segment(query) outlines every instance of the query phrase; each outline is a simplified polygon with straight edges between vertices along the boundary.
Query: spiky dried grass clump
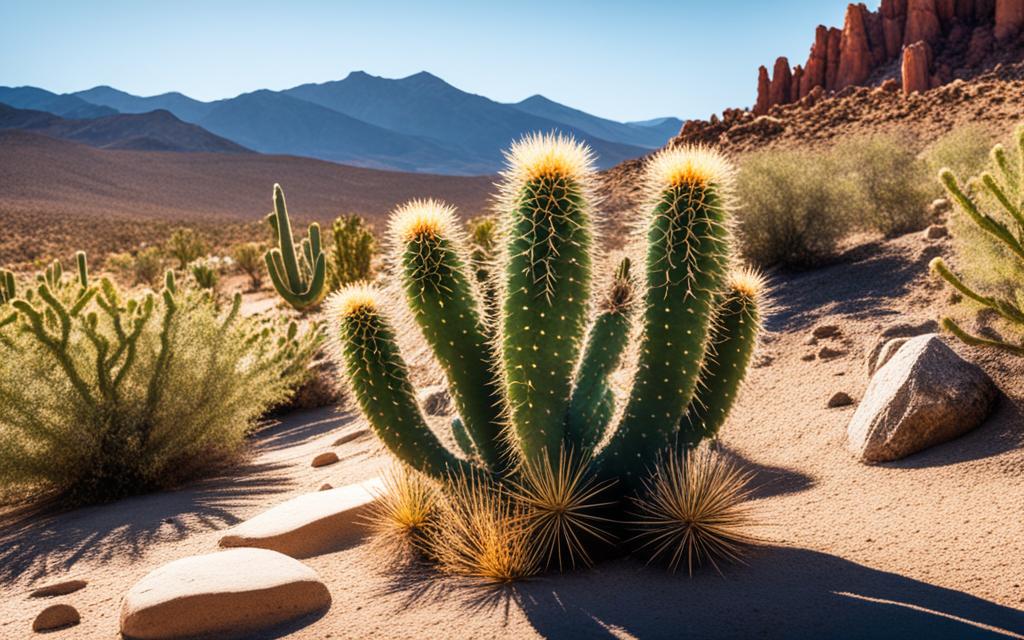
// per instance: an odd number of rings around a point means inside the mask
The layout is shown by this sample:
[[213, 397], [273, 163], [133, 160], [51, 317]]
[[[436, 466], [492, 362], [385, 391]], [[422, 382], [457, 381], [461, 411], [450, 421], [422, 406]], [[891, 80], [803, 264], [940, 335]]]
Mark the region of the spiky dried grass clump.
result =
[[376, 543], [386, 550], [393, 559], [408, 560], [413, 556], [415, 551], [425, 549], [425, 532], [432, 522], [436, 520], [441, 496], [438, 486], [425, 476], [403, 465], [396, 465], [383, 475], [383, 490], [372, 504], [366, 519]]
[[458, 476], [452, 478], [445, 487], [444, 500], [440, 503], [437, 518], [425, 531], [430, 553], [442, 571], [449, 574], [473, 579], [492, 584], [503, 584], [534, 575], [539, 571], [538, 557], [530, 530], [525, 520], [522, 506], [503, 488], [480, 476]]
[[673, 572], [685, 561], [690, 576], [696, 567], [708, 562], [720, 573], [718, 562], [722, 560], [741, 561], [746, 548], [757, 540], [748, 533], [752, 521], [749, 503], [751, 474], [742, 470], [707, 447], [683, 453], [674, 453], [663, 458], [646, 481], [640, 498], [633, 499], [640, 512], [636, 524], [640, 530], [637, 539], [643, 541], [639, 548], [651, 551], [651, 560], [665, 560]]
[[556, 562], [559, 569], [592, 564], [586, 548], [596, 540], [609, 545], [612, 541], [605, 525], [610, 521], [598, 515], [601, 508], [613, 503], [600, 501], [600, 495], [610, 484], [595, 481], [587, 459], [576, 459], [563, 448], [560, 452], [557, 464], [553, 464], [549, 456], [543, 456], [534, 464], [522, 466], [522, 479], [514, 484], [513, 493], [515, 498], [524, 508], [524, 517], [539, 553], [543, 554], [548, 567]]

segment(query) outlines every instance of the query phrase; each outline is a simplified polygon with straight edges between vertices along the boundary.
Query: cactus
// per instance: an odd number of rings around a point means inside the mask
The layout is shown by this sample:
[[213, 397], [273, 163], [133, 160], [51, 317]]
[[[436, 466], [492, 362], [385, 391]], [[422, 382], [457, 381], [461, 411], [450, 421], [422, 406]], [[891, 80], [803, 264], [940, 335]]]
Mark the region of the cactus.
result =
[[332, 226], [332, 251], [329, 266], [330, 290], [336, 290], [346, 284], [369, 279], [371, 274], [372, 260], [376, 243], [372, 232], [365, 220], [357, 215], [345, 215], [334, 219]]
[[[760, 331], [762, 279], [754, 273], [732, 270], [730, 248], [731, 168], [719, 154], [701, 147], [660, 151], [647, 164], [646, 253], [641, 274], [629, 256], [619, 259], [599, 300], [591, 306], [594, 232], [594, 171], [589, 150], [571, 140], [554, 136], [530, 136], [511, 147], [499, 202], [500, 245], [489, 282], [497, 284], [495, 306], [489, 306], [474, 260], [451, 208], [436, 201], [414, 201], [396, 209], [390, 223], [391, 266], [410, 315], [387, 313], [382, 292], [366, 284], [349, 285], [333, 295], [328, 310], [337, 357], [360, 409], [384, 444], [404, 463], [450, 485], [452, 477], [491, 483], [520, 502], [527, 521], [538, 523], [537, 543], [547, 548], [547, 561], [588, 560], [587, 543], [613, 540], [602, 531], [607, 510], [644, 494], [648, 471], [668, 455], [684, 454], [720, 431], [743, 380]], [[443, 369], [458, 412], [448, 427], [462, 457], [445, 448], [422, 414], [396, 336], [409, 334], [394, 318], [409, 317]], [[625, 368], [635, 375], [617, 425], [613, 374]]]
[[302, 241], [301, 245], [304, 261], [301, 265], [295, 253], [291, 225], [282, 188], [275, 184], [273, 192], [274, 196], [274, 210], [268, 217], [279, 243], [279, 247], [272, 249], [265, 254], [265, 260], [270, 277], [275, 289], [282, 298], [295, 309], [303, 311], [319, 304], [326, 295], [326, 257], [321, 248], [319, 224], [313, 223], [309, 226], [308, 237]]
[[5, 269], [0, 269], [0, 305], [7, 304], [13, 301], [17, 296], [17, 289], [16, 280], [13, 272]]
[[[970, 221], [992, 238], [1008, 254], [1005, 259], [1018, 261], [1024, 267], [1024, 124], [1015, 131], [1017, 166], [1013, 167], [1003, 145], [996, 145], [991, 152], [991, 161], [998, 171], [999, 177], [990, 172], [985, 172], [973, 183], [971, 192], [965, 191], [950, 169], [942, 169], [939, 177], [948, 192]], [[996, 295], [989, 296], [978, 292], [952, 271], [941, 258], [934, 258], [930, 264], [931, 272], [948, 283], [966, 297], [992, 310], [1011, 323], [1024, 326], [1024, 310], [1018, 290], [1016, 300]], [[1024, 344], [1020, 344], [973, 335], [964, 330], [951, 318], [942, 318], [942, 326], [966, 344], [996, 348], [1018, 355], [1024, 355]], [[1000, 215], [985, 212], [976, 194], [985, 190], [1003, 210]]]

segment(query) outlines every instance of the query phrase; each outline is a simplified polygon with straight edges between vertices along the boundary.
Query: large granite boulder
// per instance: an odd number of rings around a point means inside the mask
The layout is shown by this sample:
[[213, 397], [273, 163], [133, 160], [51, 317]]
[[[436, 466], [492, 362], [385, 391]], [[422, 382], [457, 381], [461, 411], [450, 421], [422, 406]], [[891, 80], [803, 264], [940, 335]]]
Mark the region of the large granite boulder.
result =
[[962, 359], [935, 334], [914, 337], [902, 345], [874, 375], [848, 428], [848, 447], [863, 462], [873, 463], [897, 460], [927, 448], [955, 438], [977, 427], [990, 413], [998, 393], [991, 379], [977, 366]]
[[187, 557], [169, 563], [149, 573], [131, 588], [125, 597], [121, 613], [121, 632], [125, 638], [141, 640], [157, 640], [202, 637], [231, 638], [249, 637], [255, 632], [326, 609], [331, 603], [330, 593], [313, 569], [283, 554], [263, 549], [234, 549], [211, 554]]

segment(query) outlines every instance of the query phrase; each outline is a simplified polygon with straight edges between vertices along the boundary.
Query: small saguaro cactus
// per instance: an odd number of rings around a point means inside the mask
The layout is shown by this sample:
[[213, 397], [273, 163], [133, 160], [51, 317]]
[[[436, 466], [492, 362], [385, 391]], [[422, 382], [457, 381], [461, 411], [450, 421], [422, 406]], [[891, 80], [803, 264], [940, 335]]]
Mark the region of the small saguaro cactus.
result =
[[265, 255], [266, 264], [272, 282], [276, 290], [286, 302], [296, 309], [302, 311], [317, 305], [323, 300], [327, 291], [325, 284], [327, 264], [325, 255], [322, 250], [319, 224], [315, 222], [309, 225], [308, 236], [301, 242], [302, 264], [296, 254], [291, 225], [282, 188], [275, 184], [273, 197], [274, 201], [274, 210], [267, 218], [275, 232], [280, 247], [270, 249]]
[[[327, 311], [337, 357], [356, 400], [375, 433], [401, 462], [451, 487], [452, 477], [492, 484], [518, 501], [536, 544], [546, 550], [548, 559], [590, 559], [585, 546], [593, 541], [610, 544], [606, 514], [617, 507], [624, 520], [632, 500], [643, 500], [661, 463], [670, 456], [688, 470], [685, 456], [705, 439], [717, 436], [736, 398], [760, 333], [762, 278], [733, 266], [731, 251], [731, 167], [718, 153], [700, 147], [664, 150], [649, 160], [645, 173], [646, 204], [641, 224], [646, 236], [642, 255], [625, 254], [596, 260], [594, 170], [589, 149], [563, 136], [534, 135], [512, 145], [498, 205], [497, 255], [490, 277], [497, 300], [489, 301], [453, 209], [435, 200], [413, 201], [396, 209], [389, 224], [390, 265], [409, 314], [387, 309], [385, 292], [363, 283], [347, 286], [332, 296]], [[423, 339], [443, 371], [457, 411], [450, 433], [461, 454], [445, 447], [422, 413], [398, 339], [416, 332]], [[628, 394], [615, 387], [621, 371], [634, 374]], [[595, 276], [595, 264], [610, 266]]]
[[[949, 168], [940, 171], [940, 179], [952, 198], [971, 221], [1004, 249], [1002, 253], [1003, 259], [1016, 262], [1024, 268], [1024, 124], [1015, 131], [1017, 163], [1015, 168], [1006, 150], [1002, 145], [996, 145], [991, 151], [991, 160], [999, 175], [987, 171], [981, 174], [980, 179], [971, 183], [972, 191], [965, 191]], [[1024, 325], [1024, 307], [1021, 289], [1015, 291], [1015, 299], [998, 295], [989, 296], [978, 292], [952, 271], [941, 258], [934, 258], [930, 264], [931, 271], [946, 281], [966, 297], [994, 311], [1013, 324]], [[971, 345], [993, 347], [1019, 355], [1024, 355], [1024, 344], [1020, 344], [973, 335], [964, 330], [952, 319], [947, 317], [942, 320], [943, 326], [963, 342]], [[985, 191], [1003, 212], [985, 212], [979, 196]]]

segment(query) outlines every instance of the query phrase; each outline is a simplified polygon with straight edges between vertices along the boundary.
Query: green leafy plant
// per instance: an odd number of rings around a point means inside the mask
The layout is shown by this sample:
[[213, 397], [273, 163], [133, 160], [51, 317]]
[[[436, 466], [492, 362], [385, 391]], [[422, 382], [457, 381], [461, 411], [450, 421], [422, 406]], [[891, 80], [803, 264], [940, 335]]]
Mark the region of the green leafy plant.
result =
[[220, 278], [219, 267], [214, 263], [207, 259], [199, 258], [188, 265], [189, 272], [198, 287], [212, 292], [216, 290], [219, 284]]
[[334, 290], [351, 283], [371, 278], [372, 261], [377, 243], [370, 227], [364, 219], [357, 215], [343, 215], [334, 220], [332, 226], [331, 254], [329, 262], [330, 278], [329, 287]]
[[196, 230], [189, 228], [181, 228], [172, 232], [164, 247], [166, 255], [178, 261], [178, 268], [184, 270], [193, 262], [209, 252], [209, 245], [205, 240]]
[[279, 185], [274, 185], [274, 211], [267, 215], [267, 219], [273, 230], [279, 246], [268, 251], [265, 255], [265, 261], [274, 288], [283, 299], [295, 309], [303, 311], [319, 305], [327, 293], [326, 281], [327, 259], [322, 251], [319, 223], [313, 223], [309, 226], [308, 237], [300, 243], [301, 262], [295, 251], [291, 225], [287, 210], [283, 191]]
[[39, 276], [37, 283], [3, 306], [15, 310], [14, 320], [0, 328], [0, 486], [5, 493], [56, 493], [71, 504], [102, 501], [174, 485], [231, 458], [242, 449], [244, 436], [267, 409], [285, 399], [298, 381], [296, 361], [309, 358], [319, 345], [319, 331], [303, 334], [239, 314], [240, 296], [222, 313], [209, 294], [180, 288], [169, 271], [161, 292], [126, 297], [108, 278], [90, 284], [84, 257], [80, 253], [78, 273], [69, 279], [56, 263]]
[[249, 277], [250, 287], [254, 292], [258, 290], [262, 287], [264, 268], [263, 257], [264, 249], [259, 243], [251, 242], [235, 245], [232, 250], [232, 257], [239, 270]]
[[[1014, 137], [1014, 150], [1009, 153], [1003, 145], [997, 145], [991, 150], [992, 171], [985, 171], [967, 190], [961, 185], [952, 171], [945, 168], [940, 174], [940, 179], [963, 214], [983, 234], [972, 236], [973, 243], [967, 245], [968, 251], [982, 251], [993, 264], [989, 267], [1005, 274], [1007, 268], [1018, 270], [1024, 265], [1024, 125], [1016, 130]], [[972, 301], [993, 310], [1012, 325], [1024, 328], [1024, 291], [1020, 287], [1019, 277], [1003, 284], [1002, 291], [991, 295], [983, 294], [966, 283], [950, 269], [942, 258], [934, 258], [930, 265], [931, 271]], [[965, 331], [951, 318], [944, 318], [942, 322], [944, 327], [967, 344], [993, 347], [1019, 355], [1024, 355], [1024, 344], [976, 336]]]
[[[668, 455], [683, 455], [718, 433], [736, 397], [759, 335], [761, 280], [756, 274], [733, 270], [731, 248], [732, 168], [718, 153], [699, 147], [664, 151], [650, 159], [645, 174], [647, 205], [642, 225], [647, 243], [640, 259], [623, 256], [595, 279], [593, 166], [588, 148], [560, 136], [529, 136], [513, 146], [501, 188], [499, 249], [494, 271], [499, 290], [495, 316], [490, 318], [466, 239], [451, 207], [433, 200], [413, 201], [397, 208], [389, 224], [391, 261], [411, 319], [445, 375], [458, 416], [450, 425], [458, 451], [447, 448], [429, 426], [421, 410], [399, 341], [409, 339], [409, 329], [397, 330], [378, 290], [364, 283], [348, 286], [332, 296], [327, 313], [336, 356], [354, 397], [373, 430], [398, 460], [442, 485], [437, 531], [430, 553], [451, 571], [502, 581], [533, 573], [536, 563], [589, 562], [591, 544], [612, 544], [616, 526], [603, 513], [626, 513], [631, 498], [643, 497], [650, 475]], [[627, 359], [634, 378], [620, 410], [613, 377]], [[604, 293], [596, 304], [590, 301], [595, 287]], [[416, 510], [412, 500], [402, 510]]]
[[153, 287], [159, 282], [164, 272], [163, 255], [161, 249], [156, 246], [142, 247], [134, 253], [119, 253], [111, 254], [106, 257], [105, 264], [107, 268], [117, 274], [121, 280], [131, 285], [141, 284]]

